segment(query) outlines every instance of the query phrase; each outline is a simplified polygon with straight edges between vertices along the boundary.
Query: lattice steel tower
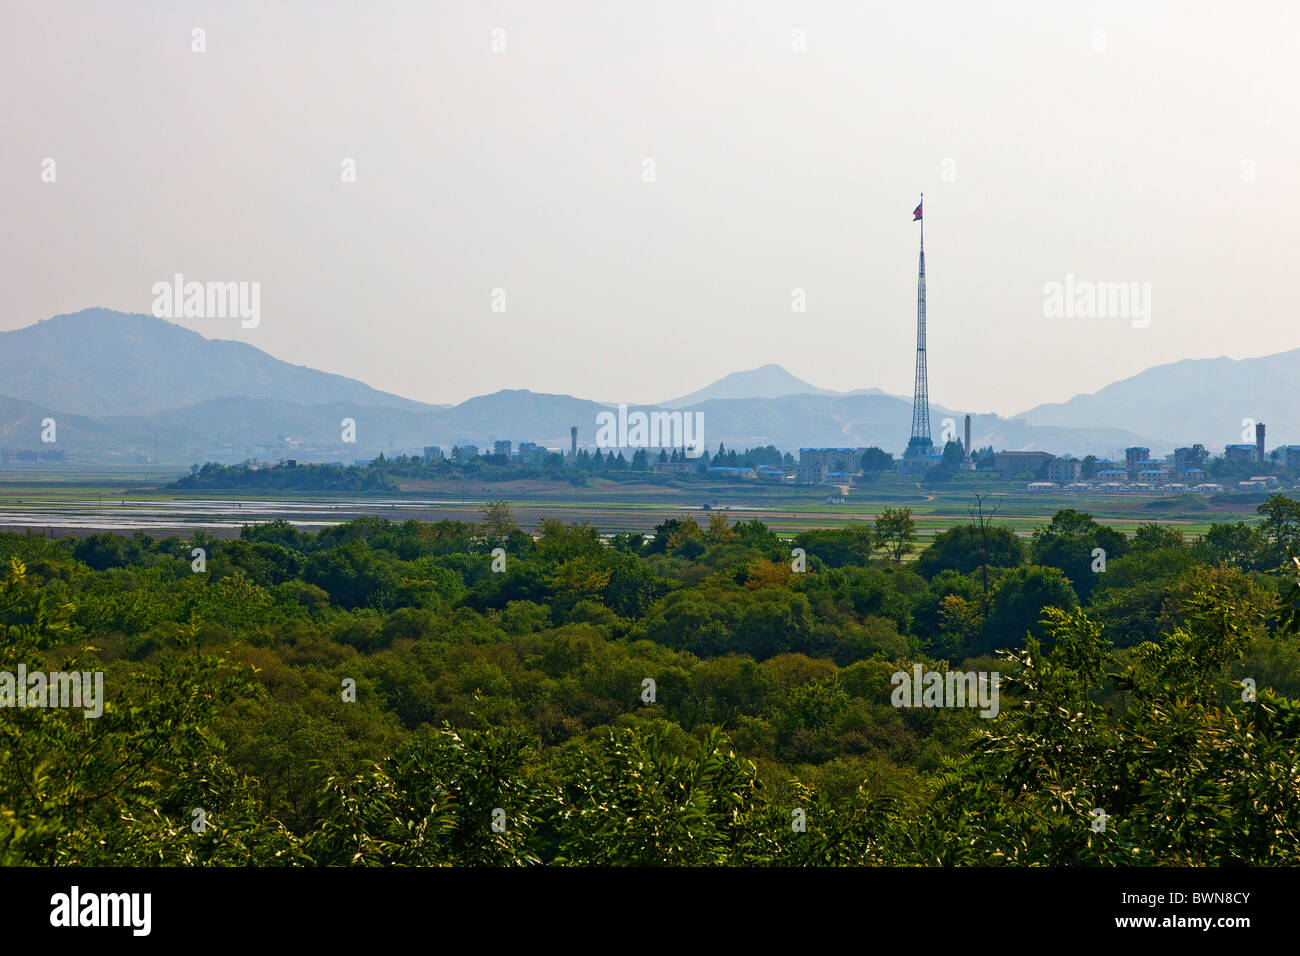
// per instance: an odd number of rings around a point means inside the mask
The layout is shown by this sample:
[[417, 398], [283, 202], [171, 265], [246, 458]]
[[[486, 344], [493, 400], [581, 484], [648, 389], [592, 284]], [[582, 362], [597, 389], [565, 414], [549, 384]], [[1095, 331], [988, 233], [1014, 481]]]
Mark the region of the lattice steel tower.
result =
[[927, 457], [935, 455], [930, 429], [930, 419], [928, 403], [928, 383], [926, 353], [926, 293], [923, 224], [923, 195], [914, 215], [921, 223], [917, 310], [917, 347], [914, 390], [914, 402], [911, 435], [904, 455], [905, 459]]

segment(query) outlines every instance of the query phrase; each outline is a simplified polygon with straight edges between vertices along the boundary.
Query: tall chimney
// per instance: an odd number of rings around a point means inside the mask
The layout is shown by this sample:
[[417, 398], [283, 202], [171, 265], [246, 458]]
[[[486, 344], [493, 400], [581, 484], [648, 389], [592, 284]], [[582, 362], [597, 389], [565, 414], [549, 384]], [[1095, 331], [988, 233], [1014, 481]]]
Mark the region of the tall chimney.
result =
[[571, 434], [571, 456], [576, 458], [578, 443], [578, 426], [575, 425], [570, 428]]
[[971, 460], [971, 414], [965, 415], [965, 432], [964, 457], [967, 461]]
[[1256, 424], [1255, 428], [1256, 438], [1256, 453], [1257, 463], [1263, 465], [1265, 457], [1265, 424], [1261, 422]]

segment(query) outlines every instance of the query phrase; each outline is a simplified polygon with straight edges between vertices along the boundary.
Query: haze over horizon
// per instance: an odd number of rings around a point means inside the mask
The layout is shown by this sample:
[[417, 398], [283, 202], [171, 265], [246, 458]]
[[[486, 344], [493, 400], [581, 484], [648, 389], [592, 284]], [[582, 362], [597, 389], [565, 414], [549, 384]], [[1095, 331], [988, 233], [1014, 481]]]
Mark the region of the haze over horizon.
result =
[[[1281, 3], [1254, 4], [1255, 26], [1230, 8], [1197, 3], [1101, 4], [1088, 11], [1049, 10], [1008, 0], [978, 11], [953, 2], [865, 11], [848, 4], [665, 4], [646, 9], [540, 8], [509, 2], [432, 10], [418, 4], [182, 3], [113, 10], [89, 3], [13, 5], [0, 46], [0, 76], [28, 94], [8, 101], [1, 168], [10, 228], [0, 240], [7, 296], [0, 331], [92, 307], [149, 313], [155, 281], [260, 281], [262, 322], [254, 329], [226, 319], [176, 320], [179, 325], [416, 400], [449, 404], [508, 388], [646, 405], [690, 393], [728, 374], [775, 363], [818, 388], [911, 394], [915, 331], [917, 192], [926, 192], [930, 395], [938, 402], [1008, 415], [1098, 389], [1153, 366], [1188, 358], [1262, 356], [1300, 347], [1286, 282], [1300, 187], [1290, 175], [1300, 138], [1289, 110], [1296, 70], [1285, 44], [1258, 44], [1258, 19], [1279, 37], [1297, 33], [1300, 10]], [[1066, 279], [1150, 282], [1150, 327], [1119, 319], [1046, 319], [1043, 286]], [[792, 289], [806, 290], [807, 312], [791, 312]], [[356, 159], [356, 183], [341, 182], [340, 163]], [[192, 29], [205, 29], [206, 53], [192, 53]], [[43, 159], [57, 161], [56, 182], [42, 182]], [[495, 288], [506, 290], [506, 312], [491, 311]], [[807, 52], [792, 51], [793, 31], [803, 31]], [[644, 159], [654, 159], [655, 182], [643, 182]]]
[[[684, 395], [662, 396], [658, 401], [626, 403], [630, 406], [682, 407], [715, 398], [741, 399], [804, 395], [830, 395], [846, 397], [856, 394], [880, 394], [912, 402], [911, 394], [894, 393], [868, 386], [843, 391], [827, 389], [794, 375], [777, 361], [753, 368], [734, 370], [720, 374]], [[179, 320], [149, 316], [143, 313], [124, 313], [106, 309], [92, 308], [69, 314], [49, 317], [50, 319], [79, 322], [90, 321], [95, 325], [142, 317], [148, 320], [196, 332], [215, 345], [228, 345], [240, 340], [207, 335], [202, 328]], [[504, 392], [530, 392], [534, 394], [566, 396], [615, 406], [621, 400], [570, 392], [550, 393], [507, 385], [492, 391], [468, 396], [461, 402], [429, 403], [451, 408], [469, 401]], [[101, 351], [126, 346], [132, 340], [125, 324], [120, 331], [104, 326], [98, 347]], [[99, 398], [81, 407], [72, 402], [63, 402], [59, 409], [92, 415], [115, 414], [121, 409], [104, 409]], [[0, 385], [0, 395], [23, 399], [31, 398], [25, 388]], [[1041, 414], [1051, 406], [1064, 403], [1045, 402], [1019, 411]], [[327, 373], [350, 379], [367, 388], [372, 386], [357, 376], [349, 375], [346, 370]], [[986, 408], [960, 408], [960, 412], [972, 414], [1001, 414]], [[943, 402], [942, 396], [931, 396], [932, 409], [945, 405], [955, 410], [960, 407]], [[1107, 386], [1141, 382], [1141, 377], [1110, 382]], [[1149, 369], [1171, 371], [1178, 361]], [[1075, 399], [1095, 398], [1095, 393], [1084, 393], [1069, 397]], [[1247, 409], [1255, 407], [1255, 400], [1247, 399], [1239, 407]], [[1142, 428], [1142, 414], [1138, 413], [1131, 424]], [[314, 373], [324, 371], [305, 366], [295, 368]], [[398, 399], [417, 401], [409, 396], [393, 392]], [[61, 400], [52, 396], [47, 401], [57, 405]], [[69, 356], [62, 352], [59, 357], [66, 363]], [[122, 338], [115, 343], [114, 337], [119, 334]], [[7, 331], [18, 330], [0, 330], [0, 338]], [[270, 360], [279, 358], [265, 353]], [[1019, 413], [1014, 413], [1007, 418], [1019, 417]], [[1273, 357], [1280, 357], [1280, 353], [1273, 353]], [[44, 319], [32, 326], [48, 321]]]

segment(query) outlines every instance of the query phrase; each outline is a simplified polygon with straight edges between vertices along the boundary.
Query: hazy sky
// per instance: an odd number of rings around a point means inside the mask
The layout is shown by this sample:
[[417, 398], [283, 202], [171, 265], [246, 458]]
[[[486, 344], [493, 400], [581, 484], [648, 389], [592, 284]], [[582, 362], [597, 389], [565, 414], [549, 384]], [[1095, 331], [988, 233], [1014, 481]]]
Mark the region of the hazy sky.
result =
[[[724, 374], [776, 361], [818, 387], [912, 392], [917, 232], [910, 211], [926, 192], [931, 398], [952, 408], [1010, 413], [1100, 387], [1154, 364], [1192, 357], [1248, 357], [1300, 347], [1295, 297], [1300, 3], [664, 2], [236, 2], [4, 0], [0, 31], [0, 217], [1, 329], [92, 306], [149, 313], [153, 283], [172, 278], [261, 282], [261, 325], [243, 330], [236, 319], [181, 320], [209, 337], [242, 339], [282, 359], [340, 373], [415, 399], [447, 403], [508, 387], [643, 404], [689, 392]], [[1150, 327], [1122, 318], [1045, 318], [1044, 285], [1075, 280], [1150, 282]], [[792, 289], [806, 290], [807, 312], [792, 312]], [[206, 53], [192, 52], [194, 28], [205, 30]], [[505, 313], [492, 311], [493, 289], [505, 289]], [[356, 160], [356, 183], [341, 181], [347, 158]], [[43, 160], [53, 158], [56, 182], [42, 182]]]

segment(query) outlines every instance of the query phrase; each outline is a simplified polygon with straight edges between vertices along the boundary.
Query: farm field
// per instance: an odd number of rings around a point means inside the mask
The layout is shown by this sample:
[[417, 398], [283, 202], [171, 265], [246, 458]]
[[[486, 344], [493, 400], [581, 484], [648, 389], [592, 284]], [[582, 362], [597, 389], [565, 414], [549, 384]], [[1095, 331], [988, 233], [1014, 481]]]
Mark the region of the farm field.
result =
[[842, 504], [826, 504], [826, 489], [714, 482], [634, 483], [596, 479], [581, 487], [538, 480], [492, 483], [458, 481], [404, 481], [401, 492], [380, 495], [320, 494], [180, 493], [166, 488], [167, 478], [140, 473], [105, 473], [0, 475], [0, 530], [43, 529], [54, 535], [140, 530], [157, 535], [202, 529], [221, 537], [236, 536], [243, 524], [283, 519], [311, 531], [366, 514], [399, 521], [477, 520], [485, 501], [506, 500], [523, 528], [534, 529], [545, 519], [590, 523], [606, 533], [651, 530], [665, 519], [721, 511], [734, 521], [759, 520], [781, 534], [873, 521], [886, 508], [911, 507], [922, 547], [938, 532], [968, 520], [975, 493], [984, 496], [985, 511], [996, 509], [995, 518], [1025, 538], [1063, 507], [1087, 511], [1101, 523], [1131, 534], [1139, 524], [1153, 522], [1175, 526], [1190, 538], [1204, 533], [1213, 522], [1256, 520], [1255, 507], [1266, 495], [1235, 495], [1214, 504], [1201, 498], [1165, 499], [1153, 497], [1029, 493], [1011, 483], [976, 480], [931, 486], [887, 480], [852, 488]]

